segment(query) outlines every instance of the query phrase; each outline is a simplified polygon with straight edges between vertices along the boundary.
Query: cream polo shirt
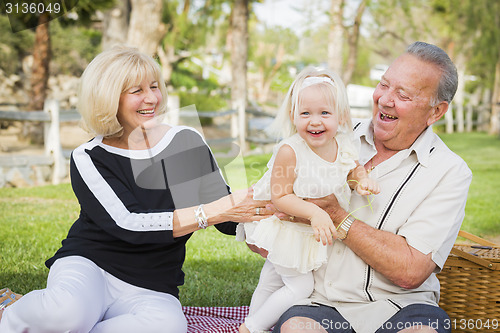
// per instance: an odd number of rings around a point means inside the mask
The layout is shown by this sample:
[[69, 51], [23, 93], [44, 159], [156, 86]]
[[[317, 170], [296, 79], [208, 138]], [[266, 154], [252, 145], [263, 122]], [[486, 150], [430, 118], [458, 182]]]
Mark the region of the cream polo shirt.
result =
[[[336, 241], [329, 249], [329, 261], [314, 272], [315, 290], [309, 300], [300, 304], [311, 304], [318, 303], [335, 307], [350, 323], [357, 333], [374, 332], [401, 308], [414, 303], [438, 305], [440, 286], [436, 274], [443, 266], [458, 234], [463, 219], [468, 190], [472, 177], [472, 173], [464, 161], [449, 149], [430, 127], [421, 134], [410, 148], [399, 152], [376, 167], [369, 175], [378, 181], [381, 189], [380, 194], [373, 196], [372, 211], [367, 205], [367, 198], [353, 193], [350, 205], [350, 210], [356, 218], [377, 229], [394, 233], [405, 237], [408, 244], [424, 254], [432, 253], [432, 258], [438, 267], [422, 285], [412, 290], [402, 288], [395, 285], [360, 259], [356, 254], [340, 241]], [[354, 133], [360, 140], [360, 162], [363, 166], [377, 153], [373, 141], [373, 131], [371, 120], [355, 121]]]

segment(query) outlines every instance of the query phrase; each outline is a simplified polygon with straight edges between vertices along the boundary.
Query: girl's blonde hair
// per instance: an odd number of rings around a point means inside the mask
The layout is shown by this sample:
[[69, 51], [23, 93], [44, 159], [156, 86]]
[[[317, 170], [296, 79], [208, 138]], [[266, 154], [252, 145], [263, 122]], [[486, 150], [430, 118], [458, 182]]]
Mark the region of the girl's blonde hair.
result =
[[329, 78], [332, 82], [321, 82], [311, 85], [320, 90], [323, 94], [330, 105], [337, 114], [341, 128], [347, 131], [352, 131], [352, 123], [346, 89], [344, 84], [338, 75], [326, 69], [317, 69], [313, 67], [307, 67], [300, 72], [294, 82], [293, 82], [275, 119], [268, 129], [268, 133], [279, 138], [286, 138], [296, 134], [296, 129], [293, 121], [298, 114], [298, 110], [301, 102], [300, 95], [303, 85], [305, 79], [311, 77], [322, 77]]
[[107, 137], [120, 136], [123, 129], [117, 119], [117, 113], [121, 94], [131, 88], [138, 85], [144, 80], [156, 80], [163, 98], [161, 103], [156, 106], [155, 115], [161, 115], [166, 112], [167, 98], [167, 91], [160, 67], [154, 59], [135, 48], [117, 46], [96, 56], [87, 67], [81, 77], [79, 90], [78, 109], [82, 117], [81, 124], [82, 128], [94, 135], [101, 135]]

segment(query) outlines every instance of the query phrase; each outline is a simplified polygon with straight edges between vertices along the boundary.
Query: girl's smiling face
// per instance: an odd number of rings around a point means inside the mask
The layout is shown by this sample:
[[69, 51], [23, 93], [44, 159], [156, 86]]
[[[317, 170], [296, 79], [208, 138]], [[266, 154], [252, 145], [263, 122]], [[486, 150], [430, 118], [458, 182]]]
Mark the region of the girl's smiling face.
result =
[[300, 91], [298, 107], [296, 114], [293, 120], [295, 126], [298, 133], [314, 151], [320, 155], [322, 150], [331, 148], [334, 143], [333, 139], [337, 133], [339, 123], [337, 113], [333, 108], [333, 104], [328, 99], [324, 91], [317, 85], [312, 85]]

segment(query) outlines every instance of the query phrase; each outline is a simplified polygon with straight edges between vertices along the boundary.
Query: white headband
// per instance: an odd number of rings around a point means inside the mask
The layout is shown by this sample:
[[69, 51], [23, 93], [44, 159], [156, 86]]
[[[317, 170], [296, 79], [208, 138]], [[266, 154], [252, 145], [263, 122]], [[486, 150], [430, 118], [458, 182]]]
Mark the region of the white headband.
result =
[[305, 78], [300, 89], [301, 90], [302, 90], [312, 85], [317, 84], [324, 82], [331, 84], [334, 88], [335, 86], [335, 85], [333, 81], [328, 77], [320, 76], [322, 77], [309, 77]]

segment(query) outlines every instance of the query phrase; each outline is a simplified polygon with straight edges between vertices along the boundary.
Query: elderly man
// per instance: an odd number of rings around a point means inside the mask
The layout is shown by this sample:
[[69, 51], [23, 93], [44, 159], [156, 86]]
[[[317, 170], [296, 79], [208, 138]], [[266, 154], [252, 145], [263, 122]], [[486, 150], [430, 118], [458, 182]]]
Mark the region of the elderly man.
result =
[[381, 192], [371, 203], [372, 209], [368, 208], [366, 198], [354, 195], [351, 201], [350, 214], [337, 206], [328, 209], [334, 222], [339, 228], [339, 240], [332, 245], [328, 263], [315, 272], [315, 290], [308, 300], [289, 309], [276, 325], [275, 332], [450, 332], [452, 324], [446, 313], [438, 307], [440, 285], [436, 275], [443, 266], [457, 236], [464, 214], [465, 205], [472, 174], [464, 161], [450, 150], [433, 131], [431, 126], [445, 114], [457, 89], [457, 71], [446, 52], [435, 46], [420, 41], [408, 46], [407, 51], [395, 60], [383, 76], [373, 95], [374, 106], [372, 120], [355, 122], [354, 133], [361, 140], [360, 161], [380, 184]]

